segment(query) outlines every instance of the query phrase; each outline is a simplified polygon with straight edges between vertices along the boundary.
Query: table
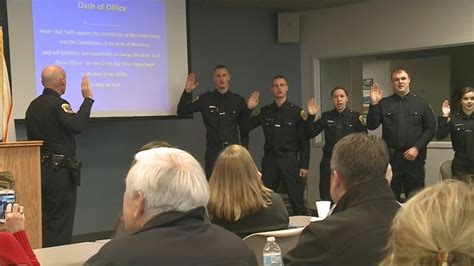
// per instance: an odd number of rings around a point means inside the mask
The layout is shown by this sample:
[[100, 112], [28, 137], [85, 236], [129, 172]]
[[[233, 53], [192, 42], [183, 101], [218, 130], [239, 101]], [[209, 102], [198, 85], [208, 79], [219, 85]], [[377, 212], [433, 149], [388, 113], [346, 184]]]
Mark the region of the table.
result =
[[41, 265], [82, 265], [92, 256], [97, 253], [104, 243], [96, 242], [82, 242], [78, 243], [53, 247], [38, 249], [33, 250], [38, 260]]

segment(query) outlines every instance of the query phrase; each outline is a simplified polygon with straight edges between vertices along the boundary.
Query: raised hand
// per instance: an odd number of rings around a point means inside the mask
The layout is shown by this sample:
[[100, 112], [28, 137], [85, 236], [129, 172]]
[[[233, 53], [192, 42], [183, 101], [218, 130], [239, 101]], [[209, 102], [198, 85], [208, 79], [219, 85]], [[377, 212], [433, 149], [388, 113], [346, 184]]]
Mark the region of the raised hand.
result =
[[256, 91], [252, 92], [247, 101], [247, 105], [248, 109], [254, 109], [257, 105], [258, 107], [259, 102], [259, 98], [260, 94], [259, 91]]
[[448, 117], [450, 114], [450, 108], [449, 101], [446, 99], [445, 99], [442, 104], [442, 109], [443, 117]]
[[372, 87], [371, 86], [370, 97], [371, 102], [369, 102], [373, 105], [378, 104], [380, 100], [381, 100], [383, 95], [383, 91], [382, 91], [377, 83], [374, 83]]
[[8, 204], [6, 208], [5, 215], [5, 223], [7, 231], [13, 233], [23, 230], [24, 230], [25, 224], [25, 217], [23, 213], [24, 207], [19, 205], [20, 204], [14, 203], [16, 204]]
[[308, 101], [307, 105], [308, 109], [308, 114], [311, 115], [317, 115], [315, 114], [319, 111], [319, 107], [316, 102], [314, 98], [310, 98]]
[[90, 85], [88, 77], [85, 74], [82, 78], [81, 83], [81, 89], [82, 95], [84, 98], [88, 98], [93, 99], [93, 95], [91, 86]]
[[185, 88], [186, 92], [191, 92], [198, 86], [199, 82], [196, 82], [195, 74], [194, 73], [190, 73], [187, 77], [185, 84]]

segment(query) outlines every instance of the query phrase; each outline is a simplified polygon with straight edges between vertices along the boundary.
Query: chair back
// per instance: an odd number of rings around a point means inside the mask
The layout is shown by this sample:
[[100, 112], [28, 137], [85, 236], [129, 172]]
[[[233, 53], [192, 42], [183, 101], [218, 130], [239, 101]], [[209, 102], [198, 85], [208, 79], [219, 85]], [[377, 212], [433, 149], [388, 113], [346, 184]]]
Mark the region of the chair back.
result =
[[304, 228], [305, 227], [294, 228], [281, 230], [271, 231], [255, 233], [244, 238], [243, 240], [251, 250], [253, 250], [256, 256], [259, 265], [263, 265], [263, 248], [267, 242], [266, 238], [271, 236], [275, 237], [277, 243], [281, 249], [282, 257], [296, 246], [300, 235]]
[[440, 174], [441, 180], [451, 179], [452, 177], [451, 168], [452, 160], [448, 160], [443, 162], [440, 167]]

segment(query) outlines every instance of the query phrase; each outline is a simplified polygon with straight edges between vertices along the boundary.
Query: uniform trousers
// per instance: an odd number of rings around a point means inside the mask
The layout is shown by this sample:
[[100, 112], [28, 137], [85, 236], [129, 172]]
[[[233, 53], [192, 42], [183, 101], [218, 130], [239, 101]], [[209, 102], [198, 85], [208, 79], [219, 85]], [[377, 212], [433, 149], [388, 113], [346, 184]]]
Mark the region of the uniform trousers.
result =
[[76, 193], [77, 187], [71, 175], [71, 170], [67, 168], [62, 168], [55, 170], [51, 165], [42, 165], [42, 229], [43, 247], [47, 247], [70, 244], [72, 240], [72, 236], [75, 213], [76, 205]]
[[402, 202], [401, 197], [402, 185], [405, 196], [405, 200], [412, 196], [412, 194], [419, 190], [423, 189], [425, 185], [425, 160], [418, 158], [414, 161], [410, 161], [403, 158], [403, 154], [400, 152], [396, 152], [391, 161], [393, 175], [391, 183], [391, 187], [398, 202]]
[[321, 200], [329, 201], [333, 201], [331, 200], [330, 191], [330, 178], [331, 174], [330, 165], [331, 155], [333, 154], [326, 152], [324, 152], [323, 157], [321, 160], [320, 165], [320, 173], [319, 188], [320, 196]]
[[274, 154], [276, 155], [265, 155], [262, 159], [262, 180], [265, 186], [275, 191], [278, 187], [281, 181], [286, 189], [293, 212], [293, 215], [307, 215], [304, 203], [304, 188], [302, 179], [299, 175], [299, 160], [296, 155], [287, 156]]
[[451, 169], [453, 178], [467, 182], [473, 182], [474, 180], [474, 161], [473, 159], [469, 159], [467, 155], [463, 154], [455, 153], [455, 155], [452, 161]]

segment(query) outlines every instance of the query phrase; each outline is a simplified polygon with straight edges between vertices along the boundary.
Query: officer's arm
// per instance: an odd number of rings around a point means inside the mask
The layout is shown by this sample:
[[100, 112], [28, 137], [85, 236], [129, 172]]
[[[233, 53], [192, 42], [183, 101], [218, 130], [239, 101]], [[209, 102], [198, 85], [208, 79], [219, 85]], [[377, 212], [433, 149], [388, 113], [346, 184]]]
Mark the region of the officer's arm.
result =
[[451, 118], [449, 117], [438, 116], [438, 125], [436, 133], [436, 138], [439, 139], [443, 139], [447, 137], [449, 135], [451, 127]]
[[308, 115], [308, 117], [306, 121], [305, 122], [305, 134], [306, 134], [308, 138], [313, 138], [317, 136], [323, 129], [322, 117], [317, 120], [314, 123], [315, 115]]
[[297, 130], [299, 147], [300, 163], [300, 169], [309, 169], [310, 150], [309, 139], [306, 134], [305, 129], [305, 125], [306, 121], [300, 116], [297, 125]]
[[249, 127], [249, 132], [257, 127], [261, 125], [261, 121], [260, 121], [262, 117], [261, 116], [260, 110], [255, 111], [252, 115], [252, 109], [248, 109], [249, 111], [249, 116], [250, 116], [248, 125]]
[[195, 100], [192, 99], [192, 92], [188, 92], [184, 89], [183, 92], [181, 96], [178, 104], [177, 111], [178, 116], [184, 116], [192, 114], [195, 112], [199, 111], [199, 97]]
[[434, 115], [430, 106], [426, 102], [425, 107], [423, 112], [422, 127], [422, 135], [420, 139], [416, 142], [414, 146], [419, 150], [424, 149], [433, 138], [435, 136], [436, 130], [436, 123]]
[[247, 104], [246, 104], [244, 99], [243, 98], [241, 99], [240, 110], [241, 110], [239, 118], [239, 125], [240, 141], [241, 145], [247, 148], [248, 148], [249, 142], [250, 121], [251, 110], [247, 108]]
[[86, 97], [83, 101], [78, 112], [77, 113], [73, 113], [71, 108], [69, 104], [65, 101], [61, 103], [57, 108], [57, 112], [60, 124], [68, 131], [72, 132], [75, 134], [81, 133], [84, 129], [86, 124], [89, 119], [91, 110], [94, 100]]
[[372, 103], [369, 107], [369, 111], [367, 115], [367, 128], [370, 130], [375, 130], [381, 124], [382, 120], [381, 110], [380, 101], [378, 104], [372, 105]]

